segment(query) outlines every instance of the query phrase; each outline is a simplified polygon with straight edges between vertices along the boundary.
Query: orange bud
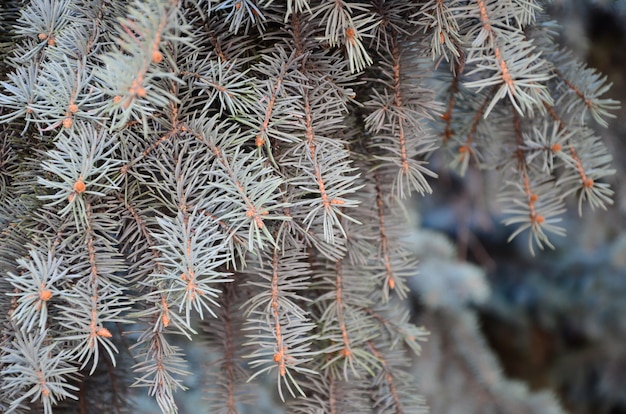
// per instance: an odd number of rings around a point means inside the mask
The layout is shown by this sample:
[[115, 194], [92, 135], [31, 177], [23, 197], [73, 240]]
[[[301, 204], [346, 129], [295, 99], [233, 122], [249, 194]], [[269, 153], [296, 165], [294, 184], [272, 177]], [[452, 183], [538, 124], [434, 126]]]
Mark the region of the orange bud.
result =
[[255, 138], [255, 144], [257, 147], [261, 147], [265, 143], [265, 139], [259, 134], [257, 134]]
[[108, 329], [103, 327], [102, 327], [97, 330], [96, 334], [101, 337], [110, 338], [112, 337], [112, 335]]
[[161, 63], [163, 60], [163, 54], [159, 51], [157, 50], [152, 53], [152, 57], [151, 59], [153, 63]]
[[52, 296], [52, 292], [51, 291], [46, 289], [42, 289], [39, 293], [39, 296], [40, 300], [45, 301], [46, 301], [50, 300]]
[[74, 184], [73, 188], [77, 193], [81, 193], [85, 191], [86, 190], [86, 186], [82, 178], [78, 178], [80, 179]]

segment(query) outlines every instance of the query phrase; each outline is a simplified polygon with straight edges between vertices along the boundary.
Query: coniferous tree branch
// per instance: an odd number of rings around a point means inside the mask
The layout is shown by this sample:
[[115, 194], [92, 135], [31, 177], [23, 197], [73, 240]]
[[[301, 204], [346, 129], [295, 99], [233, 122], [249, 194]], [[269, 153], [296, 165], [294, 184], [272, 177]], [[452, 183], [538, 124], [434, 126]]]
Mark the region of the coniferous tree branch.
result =
[[[608, 89], [605, 79], [559, 50], [542, 15], [542, 2], [509, 0], [357, 1], [150, 0], [133, 2], [36, 0], [11, 3], [0, 11], [0, 41], [11, 45], [0, 69], [0, 323], [6, 328], [0, 341], [0, 411], [15, 412], [32, 407], [59, 411], [77, 397], [84, 411], [88, 401], [97, 401], [91, 388], [108, 381], [107, 393], [117, 394], [129, 380], [155, 398], [163, 413], [178, 413], [174, 393], [185, 388], [189, 367], [177, 337], [188, 341], [201, 334], [217, 352], [213, 406], [232, 414], [247, 397], [244, 382], [275, 373], [278, 393], [292, 412], [422, 412], [424, 403], [409, 386], [407, 350], [417, 354], [428, 331], [413, 324], [403, 304], [417, 261], [407, 247], [402, 201], [414, 193], [431, 193], [437, 180], [428, 160], [441, 144], [451, 152], [451, 165], [464, 173], [470, 166], [498, 171], [505, 223], [516, 226], [510, 238], [529, 230], [529, 251], [551, 245], [550, 234], [563, 235], [559, 222], [568, 196], [602, 209], [611, 203], [612, 191], [605, 179], [613, 173], [609, 152], [586, 123], [590, 117], [603, 126], [619, 104], [602, 96]], [[110, 411], [129, 410], [116, 398]], [[119, 364], [133, 358], [132, 375]], [[17, 21], [9, 31], [8, 16]]]

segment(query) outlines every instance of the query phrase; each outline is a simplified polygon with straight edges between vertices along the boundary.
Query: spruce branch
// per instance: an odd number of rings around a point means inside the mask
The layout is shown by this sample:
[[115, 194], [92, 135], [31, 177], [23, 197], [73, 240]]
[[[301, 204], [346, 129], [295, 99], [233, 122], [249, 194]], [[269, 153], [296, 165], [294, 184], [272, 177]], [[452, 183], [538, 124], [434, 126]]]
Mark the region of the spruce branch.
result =
[[[292, 413], [422, 412], [425, 404], [412, 387], [407, 365], [426, 345], [427, 330], [414, 324], [405, 300], [419, 263], [409, 247], [403, 199], [437, 190], [437, 148], [446, 147], [453, 168], [496, 171], [506, 224], [513, 225], [511, 239], [528, 230], [529, 250], [553, 246], [552, 236], [565, 234], [560, 222], [569, 197], [599, 209], [612, 204], [610, 153], [586, 122], [605, 125], [619, 104], [605, 97], [609, 85], [603, 77], [559, 49], [542, 14], [544, 2], [533, 0], [414, 1], [218, 0], [81, 1], [35, 0], [0, 5], [0, 50], [8, 51], [0, 67], [0, 258], [0, 411], [44, 410], [45, 414], [89, 406], [118, 413], [126, 410], [124, 383], [146, 389], [165, 414], [179, 412], [175, 396], [196, 367], [180, 342], [202, 338], [215, 353], [207, 393], [215, 410], [232, 414], [253, 401], [248, 380], [258, 385], [267, 374], [275, 377], [277, 394]], [[442, 339], [439, 323], [459, 329], [443, 349], [469, 378], [472, 389], [485, 393], [491, 407], [525, 407], [524, 401], [499, 399], [509, 388], [498, 386], [495, 368], [484, 352], [463, 354], [463, 348], [480, 342], [471, 320], [437, 313], [429, 326], [434, 342]], [[451, 268], [440, 264], [435, 275], [419, 274], [418, 291], [427, 295], [429, 281]], [[436, 286], [453, 286], [448, 279]]]
[[3, 353], [1, 361], [3, 365], [2, 373], [3, 379], [3, 388], [9, 389], [9, 396], [13, 398], [8, 408], [7, 413], [22, 409], [22, 403], [38, 401], [42, 404], [44, 414], [53, 414], [52, 407], [65, 398], [77, 399], [75, 393], [79, 389], [70, 383], [77, 375], [77, 368], [67, 363], [69, 350], [59, 349], [56, 343], [46, 343], [47, 333], [43, 331], [36, 335], [28, 334], [20, 330], [15, 330], [15, 335], [10, 345], [2, 348]]
[[165, 413], [178, 412], [177, 406], [174, 400], [174, 392], [187, 389], [182, 383], [182, 378], [190, 374], [186, 369], [186, 362], [183, 358], [180, 348], [168, 343], [160, 329], [154, 332], [150, 330], [143, 333], [138, 340], [137, 346], [145, 344], [145, 348], [138, 353], [136, 357], [138, 361], [133, 367], [133, 371], [140, 376], [132, 386], [137, 387], [147, 387], [149, 395], [153, 396], [161, 409]]
[[251, 266], [246, 272], [261, 278], [260, 282], [250, 277], [248, 284], [262, 289], [259, 293], [249, 299], [244, 305], [246, 309], [247, 323], [245, 329], [250, 340], [245, 345], [256, 347], [256, 350], [246, 357], [251, 359], [250, 366], [257, 369], [250, 379], [276, 368], [278, 375], [278, 385], [279, 395], [284, 402], [282, 387], [283, 382], [292, 397], [297, 395], [306, 396], [294, 377], [294, 373], [307, 374], [318, 374], [315, 370], [305, 367], [318, 353], [311, 349], [311, 343], [319, 338], [313, 332], [315, 325], [300, 304], [308, 301], [299, 292], [310, 288], [310, 273], [308, 263], [303, 260], [308, 257], [300, 249], [291, 247], [282, 254], [277, 249], [271, 254], [265, 254], [261, 262], [264, 267]]
[[252, 406], [256, 401], [255, 394], [253, 387], [258, 384], [248, 381], [250, 375], [246, 367], [247, 363], [244, 359], [247, 349], [244, 345], [246, 338], [238, 334], [244, 327], [245, 319], [242, 303], [249, 293], [242, 283], [238, 283], [238, 277], [233, 283], [225, 286], [224, 291], [220, 298], [220, 306], [216, 311], [218, 318], [203, 321], [203, 339], [207, 342], [209, 349], [216, 352], [218, 356], [209, 363], [204, 387], [208, 395], [207, 399], [213, 411], [228, 414], [235, 414], [239, 412], [241, 406]]
[[525, 7], [523, 2], [500, 2], [488, 0], [478, 0], [472, 5], [468, 5], [470, 15], [476, 15], [481, 23], [469, 30], [467, 35], [471, 44], [468, 51], [466, 63], [476, 67], [467, 73], [468, 76], [480, 74], [480, 79], [465, 83], [470, 87], [480, 89], [498, 84], [498, 90], [485, 112], [485, 117], [489, 114], [497, 102], [506, 96], [519, 114], [532, 114], [535, 109], [543, 110], [542, 102], [553, 102], [544, 84], [551, 78], [544, 59], [537, 53], [533, 53], [535, 48], [521, 31], [521, 27], [512, 27], [508, 23], [509, 16], [518, 16], [520, 22], [531, 22], [538, 8], [532, 1], [529, 7]]
[[27, 332], [32, 332], [38, 327], [41, 334], [48, 328], [48, 307], [51, 300], [56, 301], [61, 294], [61, 290], [56, 286], [58, 282], [71, 278], [68, 274], [68, 269], [63, 269], [61, 258], [54, 258], [53, 248], [49, 248], [47, 257], [42, 257], [42, 252], [36, 249], [30, 250], [30, 260], [18, 259], [17, 263], [22, 269], [21, 274], [8, 273], [8, 281], [14, 286], [15, 291], [6, 294], [17, 297], [17, 305], [11, 316], [18, 325], [24, 326]]
[[39, 177], [37, 182], [44, 187], [57, 192], [38, 196], [42, 200], [48, 201], [47, 206], [63, 205], [58, 214], [63, 216], [72, 213], [79, 228], [85, 225], [84, 219], [87, 214], [87, 199], [93, 197], [102, 197], [114, 190], [119, 189], [117, 183], [119, 176], [116, 169], [121, 162], [113, 157], [118, 144], [115, 136], [111, 136], [103, 129], [98, 130], [91, 124], [82, 122], [75, 125], [75, 129], [62, 133], [55, 143], [56, 149], [47, 152], [48, 160], [42, 163], [43, 170], [50, 173], [49, 178]]
[[412, 376], [402, 369], [407, 363], [400, 353], [390, 353], [384, 356], [381, 349], [388, 349], [387, 344], [383, 344], [386, 348], [378, 347], [372, 340], [368, 344], [374, 354], [381, 363], [381, 367], [376, 376], [372, 379], [371, 399], [373, 400], [373, 407], [377, 413], [396, 413], [400, 414], [405, 413], [428, 413], [424, 398], [412, 392], [411, 386]]

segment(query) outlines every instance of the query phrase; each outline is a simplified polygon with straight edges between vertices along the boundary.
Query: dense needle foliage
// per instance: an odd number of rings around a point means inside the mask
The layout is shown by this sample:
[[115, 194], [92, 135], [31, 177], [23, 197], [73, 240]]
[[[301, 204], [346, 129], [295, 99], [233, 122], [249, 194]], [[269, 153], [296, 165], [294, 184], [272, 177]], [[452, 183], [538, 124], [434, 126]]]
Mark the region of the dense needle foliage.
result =
[[559, 223], [568, 196], [600, 209], [611, 203], [612, 192], [602, 178], [613, 173], [606, 148], [587, 125], [589, 118], [602, 125], [618, 103], [601, 97], [607, 89], [604, 78], [559, 49], [553, 40], [553, 25], [544, 19], [540, 0], [331, 1], [193, 0], [36, 0], [3, 2], [1, 11], [3, 63], [0, 97], [0, 324], [0, 413], [22, 412], [27, 406], [46, 412], [124, 412], [126, 383], [145, 388], [166, 414], [178, 412], [174, 399], [191, 367], [173, 339], [177, 335], [203, 340], [219, 355], [208, 392], [216, 412], [235, 413], [253, 398], [246, 383], [274, 375], [277, 393], [293, 413], [418, 413], [427, 409], [406, 369], [428, 331], [412, 324], [402, 300], [407, 297], [407, 281], [419, 265], [406, 247], [407, 227], [401, 203], [414, 193], [430, 193], [437, 180], [427, 161], [434, 150], [448, 155], [451, 165], [462, 173], [471, 165], [498, 171], [502, 208], [515, 236], [526, 233], [530, 250], [552, 246], [548, 236], [565, 234]]

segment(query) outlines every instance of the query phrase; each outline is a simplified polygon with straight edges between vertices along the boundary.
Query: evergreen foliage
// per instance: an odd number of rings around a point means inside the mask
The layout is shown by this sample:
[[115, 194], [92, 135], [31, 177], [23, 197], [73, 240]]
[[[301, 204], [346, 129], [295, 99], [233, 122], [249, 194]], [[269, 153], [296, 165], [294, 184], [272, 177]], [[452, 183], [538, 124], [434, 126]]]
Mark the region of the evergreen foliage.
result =
[[[183, 378], [192, 370], [174, 337], [201, 338], [219, 354], [208, 393], [216, 412], [235, 413], [252, 401], [247, 382], [274, 375], [277, 392], [291, 413], [418, 413], [427, 409], [405, 368], [429, 333], [412, 323], [402, 301], [408, 293], [407, 278], [415, 273], [416, 259], [406, 246], [407, 229], [401, 203], [415, 193], [430, 193], [436, 181], [427, 159], [438, 148], [462, 174], [470, 163], [499, 172], [505, 223], [516, 226], [511, 237], [527, 232], [529, 250], [552, 246], [548, 236], [565, 234], [559, 223], [568, 196], [598, 209], [611, 203], [612, 190], [602, 180], [612, 173], [608, 151], [586, 122], [591, 119], [603, 126], [617, 103], [601, 97], [608, 87], [603, 77], [558, 48], [539, 0], [324, 1], [180, 0], [112, 1], [18, 0], [4, 2], [0, 13], [3, 60], [0, 99], [0, 324], [0, 413], [19, 413], [30, 407], [48, 413], [64, 411], [124, 412], [128, 378], [154, 398], [164, 413], [178, 412], [174, 394], [184, 390]], [[460, 318], [440, 314], [432, 323]], [[101, 386], [108, 400], [92, 390]]]

